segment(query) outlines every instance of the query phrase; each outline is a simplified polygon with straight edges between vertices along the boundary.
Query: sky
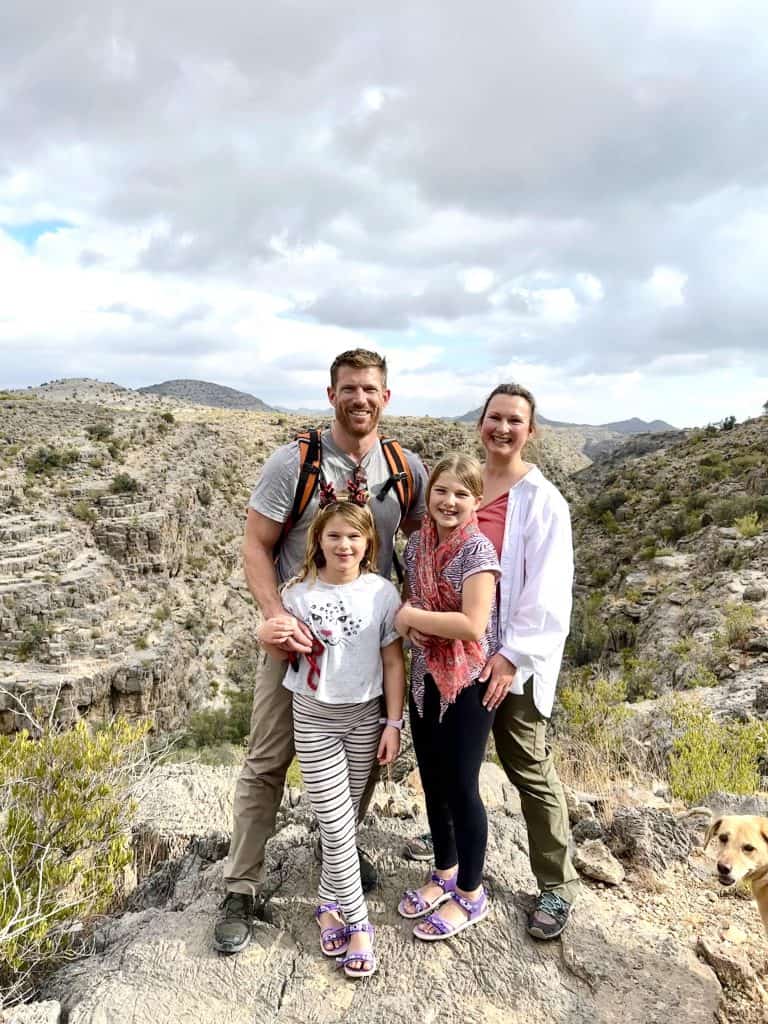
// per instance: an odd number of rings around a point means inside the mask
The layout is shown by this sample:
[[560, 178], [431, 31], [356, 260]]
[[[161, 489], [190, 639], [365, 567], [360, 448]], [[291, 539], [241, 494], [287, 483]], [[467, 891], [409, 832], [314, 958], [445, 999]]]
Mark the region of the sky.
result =
[[93, 377], [135, 387], [175, 378], [198, 378], [249, 391], [272, 405], [326, 408], [327, 367], [338, 352], [360, 346], [384, 352], [389, 360], [392, 413], [458, 415], [474, 407], [500, 381], [517, 381], [533, 389], [545, 417], [594, 424], [635, 416], [686, 426], [759, 414], [768, 394], [768, 11], [765, 0], [519, 0], [278, 0], [271, 4], [220, 0], [214, 5], [148, 0], [25, 0], [0, 11], [0, 387], [24, 387], [63, 377]]

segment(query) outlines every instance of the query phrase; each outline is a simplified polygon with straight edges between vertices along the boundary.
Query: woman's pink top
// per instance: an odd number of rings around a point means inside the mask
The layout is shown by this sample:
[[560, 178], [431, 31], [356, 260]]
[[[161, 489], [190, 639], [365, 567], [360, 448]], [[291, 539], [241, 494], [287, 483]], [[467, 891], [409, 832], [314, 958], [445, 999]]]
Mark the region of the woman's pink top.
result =
[[493, 501], [477, 510], [477, 517], [480, 530], [492, 543], [497, 553], [497, 557], [501, 558], [501, 554], [504, 536], [509, 492], [505, 492]]

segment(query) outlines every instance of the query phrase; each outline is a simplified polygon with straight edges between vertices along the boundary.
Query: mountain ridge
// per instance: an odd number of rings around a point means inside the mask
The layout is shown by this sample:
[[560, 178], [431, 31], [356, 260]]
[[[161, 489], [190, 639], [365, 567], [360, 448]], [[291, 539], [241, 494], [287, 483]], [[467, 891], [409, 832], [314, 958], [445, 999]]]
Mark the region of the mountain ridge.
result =
[[243, 409], [253, 411], [274, 411], [274, 408], [252, 394], [212, 382], [195, 379], [174, 379], [151, 385], [144, 386], [136, 389], [139, 393], [159, 395], [198, 405], [203, 405], [215, 408]]

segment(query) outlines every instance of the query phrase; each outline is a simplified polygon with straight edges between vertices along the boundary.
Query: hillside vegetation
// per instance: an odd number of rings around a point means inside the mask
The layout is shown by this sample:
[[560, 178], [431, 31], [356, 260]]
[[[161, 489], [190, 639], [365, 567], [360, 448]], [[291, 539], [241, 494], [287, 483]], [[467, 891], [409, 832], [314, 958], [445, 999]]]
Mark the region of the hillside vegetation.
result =
[[[573, 504], [577, 557], [577, 600], [568, 652], [571, 665], [613, 669], [623, 680], [629, 700], [648, 699], [670, 690], [716, 688], [728, 683], [730, 709], [762, 711], [761, 683], [767, 682], [768, 510], [768, 416], [725, 430], [696, 430], [684, 435], [664, 435], [649, 452], [631, 441], [607, 458], [574, 475], [579, 500]], [[718, 701], [720, 692], [704, 699]]]

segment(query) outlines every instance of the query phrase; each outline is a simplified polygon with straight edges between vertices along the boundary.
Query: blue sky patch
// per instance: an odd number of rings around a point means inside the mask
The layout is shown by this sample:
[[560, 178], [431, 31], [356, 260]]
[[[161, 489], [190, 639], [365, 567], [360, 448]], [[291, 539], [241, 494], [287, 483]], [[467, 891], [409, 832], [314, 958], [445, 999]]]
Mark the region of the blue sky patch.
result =
[[5, 224], [0, 224], [0, 228], [9, 236], [27, 247], [32, 248], [40, 237], [45, 234], [55, 233], [62, 229], [73, 227], [71, 223], [61, 220], [43, 220], [11, 225]]

